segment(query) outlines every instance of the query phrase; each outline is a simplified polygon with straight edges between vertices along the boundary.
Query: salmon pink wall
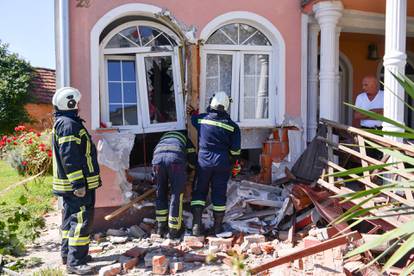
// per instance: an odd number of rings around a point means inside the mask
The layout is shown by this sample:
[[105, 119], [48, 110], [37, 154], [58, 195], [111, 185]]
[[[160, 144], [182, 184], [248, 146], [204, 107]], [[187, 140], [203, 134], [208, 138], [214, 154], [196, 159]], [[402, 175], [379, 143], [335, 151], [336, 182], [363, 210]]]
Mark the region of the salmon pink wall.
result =
[[[225, 1], [219, 0], [202, 1], [198, 0], [154, 0], [140, 2], [144, 4], [148, 4], [168, 9], [177, 20], [187, 25], [194, 25], [197, 30], [197, 38], [206, 24], [218, 16], [231, 11], [246, 11], [258, 14], [271, 22], [279, 31], [283, 37], [286, 47], [285, 87], [286, 95], [286, 113], [296, 117], [300, 116], [301, 85], [300, 81], [301, 73], [301, 16], [300, 1], [284, 0], [273, 1], [263, 0], [229, 0]], [[77, 87], [84, 95], [80, 106], [81, 110], [81, 115], [86, 121], [90, 128], [90, 109], [91, 103], [90, 92], [90, 32], [95, 23], [107, 12], [121, 5], [138, 2], [127, 0], [93, 0], [89, 8], [76, 7], [77, 1], [70, 1], [70, 45], [71, 85]], [[98, 193], [98, 205], [103, 206], [115, 206], [121, 203], [120, 198], [110, 198], [105, 195], [119, 192], [108, 176], [104, 176], [104, 186]], [[105, 194], [102, 198], [99, 194]]]

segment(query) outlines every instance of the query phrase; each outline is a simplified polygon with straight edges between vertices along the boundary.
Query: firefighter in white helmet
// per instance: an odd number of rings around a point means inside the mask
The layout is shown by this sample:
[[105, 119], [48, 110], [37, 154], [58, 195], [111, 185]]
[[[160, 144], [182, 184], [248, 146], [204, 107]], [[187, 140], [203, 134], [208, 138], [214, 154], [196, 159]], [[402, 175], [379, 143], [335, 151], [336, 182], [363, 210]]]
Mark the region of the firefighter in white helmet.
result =
[[[240, 145], [241, 143], [240, 130], [237, 124], [233, 122], [228, 113], [230, 103], [230, 99], [225, 92], [218, 92], [213, 96], [207, 109], [207, 113], [197, 115], [192, 112], [191, 108], [186, 111], [193, 114], [191, 118], [193, 126], [198, 130], [198, 159], [196, 173], [196, 180], [194, 184], [191, 204], [193, 216], [193, 235], [198, 236], [203, 235], [203, 229], [201, 220], [203, 210], [206, 204], [206, 198], [211, 184], [211, 200], [213, 205], [214, 225], [213, 230], [214, 234], [219, 234], [222, 230], [222, 224], [225, 212], [227, 184], [232, 168], [241, 152]], [[237, 167], [232, 170], [239, 171], [241, 167]]]
[[88, 254], [89, 244], [89, 236], [91, 232], [94, 213], [95, 197], [95, 191], [101, 184], [96, 149], [87, 130], [83, 125], [83, 121], [78, 115], [78, 106], [81, 98], [81, 94], [77, 89], [70, 87], [64, 87], [57, 90], [53, 98], [52, 102], [55, 109], [55, 120], [52, 139], [53, 145], [53, 190], [54, 194], [63, 198], [62, 222], [61, 228], [62, 236], [62, 242], [61, 251], [62, 261], [67, 267], [67, 272], [80, 275], [93, 273], [93, 268], [86, 263], [92, 259]]

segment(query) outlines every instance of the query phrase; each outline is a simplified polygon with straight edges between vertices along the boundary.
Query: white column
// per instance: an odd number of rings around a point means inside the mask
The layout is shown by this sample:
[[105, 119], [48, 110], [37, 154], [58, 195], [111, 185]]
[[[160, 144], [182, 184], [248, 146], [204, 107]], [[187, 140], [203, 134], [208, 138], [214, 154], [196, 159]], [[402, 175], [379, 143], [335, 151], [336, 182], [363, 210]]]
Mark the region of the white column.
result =
[[334, 102], [336, 103], [336, 111], [335, 115], [334, 120], [339, 122], [340, 118], [340, 114], [341, 106], [343, 103], [340, 97], [340, 85], [339, 64], [339, 39], [341, 31], [341, 27], [337, 26], [335, 30], [336, 37], [335, 38], [335, 66], [334, 71], [335, 69], [335, 81], [334, 79], [335, 85], [335, 90], [334, 92], [335, 98]]
[[308, 72], [308, 141], [310, 141], [315, 137], [316, 133], [317, 126], [318, 120], [317, 116], [318, 102], [318, 63], [318, 45], [319, 25], [315, 24], [310, 24], [309, 27], [308, 51], [309, 55]]
[[342, 14], [343, 6], [341, 1], [324, 1], [316, 4], [312, 7], [315, 13], [315, 18], [317, 19], [321, 29], [321, 39], [320, 52], [321, 56], [320, 65], [320, 117], [332, 120], [337, 120], [339, 112], [338, 108], [338, 101], [339, 97], [335, 95], [338, 91], [337, 79], [336, 76], [338, 71], [339, 57], [339, 47], [337, 31], [337, 24]]
[[[404, 103], [400, 100], [398, 98], [404, 99], [404, 90], [394, 78], [391, 73], [397, 74], [404, 74], [406, 62], [406, 32], [407, 10], [407, 0], [387, 0], [386, 5], [385, 55], [384, 56], [384, 71], [385, 75], [384, 80], [384, 116], [396, 121], [403, 123], [404, 121]], [[389, 131], [401, 131], [401, 129], [387, 123], [383, 123], [384, 130]]]

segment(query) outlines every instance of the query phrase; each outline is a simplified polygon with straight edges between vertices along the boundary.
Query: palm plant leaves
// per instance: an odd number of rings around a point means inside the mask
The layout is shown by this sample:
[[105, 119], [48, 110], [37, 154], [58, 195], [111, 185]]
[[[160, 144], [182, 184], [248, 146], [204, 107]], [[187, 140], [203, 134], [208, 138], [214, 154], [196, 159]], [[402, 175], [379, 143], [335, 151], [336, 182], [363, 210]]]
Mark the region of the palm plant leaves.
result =
[[[408, 156], [405, 152], [391, 148], [386, 148], [366, 139], [367, 147], [372, 147], [391, 157], [393, 162], [384, 164], [366, 166], [354, 168], [329, 174], [328, 176], [346, 178], [341, 182], [346, 182], [360, 179], [366, 177], [366, 172], [370, 173], [386, 180], [386, 184], [381, 186], [345, 194], [335, 197], [342, 197], [344, 201], [359, 200], [359, 202], [345, 212], [332, 223], [341, 223], [349, 221], [353, 221], [351, 227], [367, 219], [375, 219], [399, 215], [406, 215], [414, 213], [414, 207], [401, 205], [396, 202], [374, 206], [364, 207], [365, 204], [384, 191], [409, 190], [414, 190], [414, 181], [410, 179], [397, 181], [386, 178], [381, 175], [385, 174], [399, 173], [412, 174], [413, 168], [398, 168], [394, 166], [400, 163], [404, 163], [414, 166], [414, 157]], [[392, 266], [405, 256], [414, 246], [414, 220], [410, 220], [396, 228], [381, 235], [378, 238], [363, 244], [359, 247], [348, 253], [345, 257], [351, 257], [372, 249], [384, 243], [392, 243], [392, 245], [365, 266], [371, 265], [387, 254], [396, 249], [383, 266], [384, 271]], [[375, 120], [390, 124], [403, 130], [403, 132], [376, 130], [368, 130], [370, 133], [392, 137], [408, 139], [414, 139], [414, 129], [377, 113], [361, 109], [351, 104], [345, 103], [349, 107]], [[392, 73], [395, 78], [404, 89], [407, 95], [414, 99], [414, 82], [406, 76], [402, 75], [398, 76]], [[410, 265], [405, 267], [401, 275], [407, 275], [414, 270], [414, 262]], [[408, 106], [413, 110], [413, 106]], [[382, 173], [377, 171], [382, 169]]]

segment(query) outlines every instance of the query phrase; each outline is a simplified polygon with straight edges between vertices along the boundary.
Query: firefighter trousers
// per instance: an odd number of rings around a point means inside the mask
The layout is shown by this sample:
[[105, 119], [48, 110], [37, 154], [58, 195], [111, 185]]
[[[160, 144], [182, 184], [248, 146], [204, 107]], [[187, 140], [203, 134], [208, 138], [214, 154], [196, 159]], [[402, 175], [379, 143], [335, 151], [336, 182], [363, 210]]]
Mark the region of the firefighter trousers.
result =
[[227, 184], [230, 177], [230, 167], [223, 167], [219, 166], [215, 167], [207, 167], [198, 165], [196, 172], [196, 179], [193, 184], [193, 190], [192, 197], [191, 206], [206, 206], [206, 198], [209, 191], [209, 186], [211, 182], [211, 200], [213, 204], [213, 211], [218, 212], [225, 212], [226, 200]]
[[95, 190], [87, 190], [85, 197], [81, 198], [74, 195], [67, 195], [63, 196], [62, 224], [61, 227], [62, 237], [61, 254], [62, 258], [67, 258], [67, 266], [76, 266], [86, 264], [86, 258], [88, 254], [90, 240], [90, 236], [92, 229], [92, 225], [94, 216], [95, 196]]
[[[156, 218], [157, 222], [168, 222], [169, 228], [179, 231], [181, 229], [183, 220], [182, 216], [183, 210], [183, 193], [187, 178], [186, 163], [173, 160], [164, 159], [157, 164], [153, 164], [154, 180], [157, 188], [156, 197]], [[171, 191], [170, 204], [168, 204], [169, 187]]]

